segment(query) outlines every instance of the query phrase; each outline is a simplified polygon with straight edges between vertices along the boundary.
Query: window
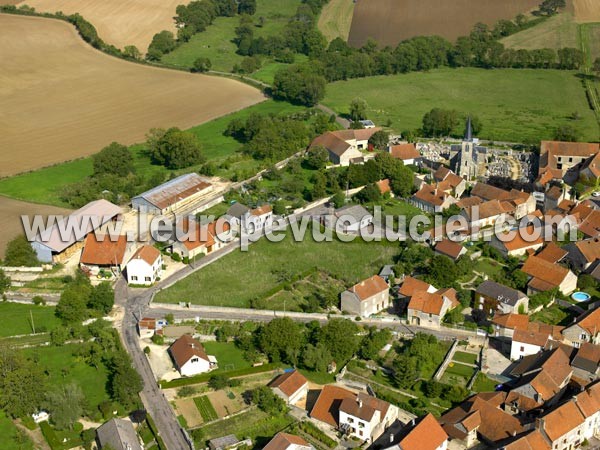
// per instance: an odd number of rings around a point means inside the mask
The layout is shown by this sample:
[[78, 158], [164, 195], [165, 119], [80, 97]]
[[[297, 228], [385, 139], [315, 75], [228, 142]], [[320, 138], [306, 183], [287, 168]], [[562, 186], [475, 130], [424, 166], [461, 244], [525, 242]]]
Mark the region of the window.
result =
[[348, 423], [354, 423], [354, 419], [352, 417], [348, 417]]
[[151, 277], [145, 277], [145, 281], [149, 281], [147, 282], [151, 281]]
[[520, 346], [520, 352], [524, 352], [525, 348], [524, 350], [524, 346]]
[[358, 424], [359, 428], [363, 428], [365, 427], [365, 423], [361, 422], [358, 422]]
[[362, 438], [363, 434], [363, 431], [361, 430], [359, 432], [359, 434]]
[[131, 276], [132, 281], [137, 281], [138, 279], [138, 277], [136, 276]]
[[199, 362], [199, 358], [195, 357], [196, 358], [192, 358], [191, 361], [192, 363], [196, 363]]

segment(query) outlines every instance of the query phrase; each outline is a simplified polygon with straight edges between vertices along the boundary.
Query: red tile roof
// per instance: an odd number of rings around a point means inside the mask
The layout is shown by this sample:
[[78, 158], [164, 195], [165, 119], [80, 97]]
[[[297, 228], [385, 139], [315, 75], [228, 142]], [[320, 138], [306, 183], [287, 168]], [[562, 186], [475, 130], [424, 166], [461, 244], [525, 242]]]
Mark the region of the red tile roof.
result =
[[545, 432], [553, 442], [560, 438], [585, 422], [585, 418], [575, 403], [571, 401], [560, 406], [543, 417], [543, 427]]
[[384, 179], [377, 182], [376, 183], [377, 186], [381, 194], [383, 194], [391, 192], [390, 182], [389, 179]]
[[504, 314], [496, 313], [492, 319], [492, 323], [496, 324], [502, 327], [515, 330], [526, 330], [528, 326], [529, 322], [529, 317], [524, 314], [518, 314], [510, 313]]
[[551, 288], [559, 286], [569, 273], [568, 269], [559, 265], [551, 263], [537, 256], [529, 256], [527, 260], [521, 269], [524, 272], [528, 275], [543, 282], [544, 283], [534, 283], [534, 286], [551, 286]]
[[119, 235], [115, 241], [108, 235], [103, 235], [97, 237], [95, 233], [89, 233], [86, 238], [83, 251], [79, 262], [84, 264], [104, 266], [113, 265], [119, 265], [123, 263], [125, 253], [127, 246], [127, 239], [125, 235]]
[[153, 265], [160, 256], [160, 251], [154, 247], [149, 245], [144, 245], [137, 250], [132, 257], [130, 261], [137, 259], [141, 259], [150, 265]]
[[431, 413], [429, 413], [417, 423], [415, 427], [399, 442], [399, 447], [403, 450], [435, 450], [441, 446], [449, 437]]
[[366, 300], [379, 293], [387, 291], [390, 288], [383, 278], [378, 275], [375, 275], [371, 277], [358, 283], [349, 289], [348, 290], [353, 293], [362, 301]]
[[553, 242], [549, 242], [544, 249], [537, 254], [538, 257], [543, 259], [553, 264], [558, 262], [564, 258], [568, 253]]
[[426, 282], [410, 276], [409, 276], [404, 279], [404, 281], [399, 291], [400, 294], [406, 297], [410, 297], [419, 291], [426, 291], [432, 286]]
[[262, 450], [287, 450], [290, 446], [295, 445], [300, 446], [307, 447], [311, 448], [311, 445], [301, 437], [286, 433], [280, 432], [270, 441]]
[[419, 152], [416, 148], [415, 144], [408, 143], [406, 144], [402, 144], [394, 145], [390, 147], [390, 153], [392, 157], [403, 160], [415, 159], [421, 156]]
[[415, 293], [414, 293], [409, 302], [408, 309], [419, 311], [429, 314], [440, 315], [442, 311], [444, 303], [442, 295], [435, 293], [429, 293], [425, 291], [420, 291]]
[[448, 239], [444, 239], [437, 243], [435, 247], [435, 251], [451, 258], [452, 259], [457, 259], [465, 249], [462, 245], [456, 242], [452, 241]]
[[332, 385], [325, 385], [321, 391], [310, 413], [311, 417], [335, 427], [339, 426], [339, 407], [344, 399], [356, 399], [356, 394], [345, 389]]
[[283, 374], [277, 377], [269, 383], [269, 387], [273, 388], [277, 388], [287, 396], [290, 397], [292, 396], [305, 385], [309, 382], [298, 370], [294, 370]]
[[196, 356], [207, 361], [208, 361], [208, 357], [201, 343], [187, 334], [181, 337], [174, 342], [169, 349], [170, 352], [178, 368], [180, 368], [188, 362], [192, 357]]

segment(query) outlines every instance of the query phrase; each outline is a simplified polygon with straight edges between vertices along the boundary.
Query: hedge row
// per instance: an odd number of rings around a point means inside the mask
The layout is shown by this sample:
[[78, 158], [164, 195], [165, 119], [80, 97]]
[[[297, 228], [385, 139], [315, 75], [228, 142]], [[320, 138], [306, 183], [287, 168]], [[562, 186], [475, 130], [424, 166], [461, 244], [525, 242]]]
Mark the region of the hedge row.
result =
[[180, 387], [188, 385], [197, 384], [206, 382], [214, 375], [223, 375], [232, 378], [261, 373], [277, 369], [282, 366], [278, 363], [271, 363], [258, 366], [222, 372], [215, 374], [210, 372], [192, 377], [176, 379], [171, 381], [161, 382], [161, 387], [163, 389]]
[[148, 425], [149, 428], [153, 434], [155, 438], [159, 450], [167, 450], [167, 448], [162, 438], [159, 434], [158, 430], [154, 421], [151, 416], [147, 413], [146, 417], [146, 421]]

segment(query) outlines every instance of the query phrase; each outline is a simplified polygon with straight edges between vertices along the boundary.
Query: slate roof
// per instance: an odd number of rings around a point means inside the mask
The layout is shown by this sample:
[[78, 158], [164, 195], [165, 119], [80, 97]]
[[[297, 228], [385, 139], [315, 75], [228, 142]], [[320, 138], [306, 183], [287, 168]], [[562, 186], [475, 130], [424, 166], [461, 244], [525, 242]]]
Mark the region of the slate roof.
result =
[[491, 280], [485, 280], [476, 288], [476, 293], [492, 298], [496, 299], [500, 302], [514, 307], [521, 299], [528, 297], [522, 292]]
[[109, 446], [116, 450], [142, 450], [138, 437], [131, 422], [120, 418], [115, 418], [106, 422], [96, 430], [97, 436], [101, 447], [105, 447]]

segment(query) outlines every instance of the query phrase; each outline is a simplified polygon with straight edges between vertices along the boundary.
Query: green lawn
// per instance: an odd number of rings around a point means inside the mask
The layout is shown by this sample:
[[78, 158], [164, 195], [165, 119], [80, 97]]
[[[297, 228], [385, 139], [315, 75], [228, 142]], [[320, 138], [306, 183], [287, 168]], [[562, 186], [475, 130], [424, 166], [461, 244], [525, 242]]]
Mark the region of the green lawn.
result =
[[196, 442], [197, 446], [204, 447], [205, 441], [230, 434], [234, 434], [240, 438], [251, 438], [254, 444], [260, 448], [264, 446], [273, 436], [294, 422], [294, 419], [287, 415], [271, 416], [257, 409], [253, 409], [226, 420], [216, 422], [207, 426], [201, 428], [203, 436], [203, 442]]
[[[219, 17], [204, 31], [193, 36], [190, 41], [178, 47], [175, 51], [163, 56], [162, 62], [179, 67], [192, 67], [194, 61], [200, 57], [207, 57], [212, 61], [212, 70], [230, 72], [235, 64], [240, 64], [244, 57], [236, 53], [237, 47], [233, 40], [235, 36], [235, 28], [239, 26], [240, 20], [239, 16], [233, 17]], [[300, 0], [279, 0], [275, 2], [270, 0], [258, 0], [256, 13], [253, 17], [256, 25], [261, 17], [265, 19], [262, 27], [254, 26], [254, 37], [266, 37], [280, 34], [290, 18], [295, 14], [297, 7], [301, 4]]]
[[34, 333], [33, 332], [31, 316], [37, 332], [44, 332], [49, 331], [60, 325], [60, 321], [55, 317], [55, 307], [28, 305], [6, 302], [0, 303], [0, 315], [3, 319], [3, 325], [0, 329], [0, 337], [4, 337]]
[[478, 355], [471, 353], [456, 351], [453, 357], [453, 361], [462, 362], [469, 364], [475, 364], [477, 363]]
[[530, 316], [530, 320], [554, 325], [563, 325], [565, 326], [572, 323], [573, 319], [575, 318], [575, 314], [570, 310], [561, 307], [556, 304], [548, 307], [542, 308], [539, 312], [535, 313]]
[[[452, 69], [444, 68], [424, 73], [419, 72], [390, 76], [382, 76], [336, 82], [328, 85], [326, 97], [323, 103], [341, 113], [348, 113], [351, 100], [359, 95], [369, 103], [368, 117], [381, 125], [388, 122], [397, 131], [420, 128], [424, 114], [435, 107], [450, 109], [478, 115], [482, 122], [481, 138], [503, 141], [530, 142], [553, 138], [555, 128], [570, 121], [567, 117], [577, 110], [582, 119], [573, 124], [580, 130], [583, 139], [594, 140], [598, 139], [598, 125], [589, 107], [580, 81], [573, 71], [500, 69], [488, 70], [473, 68]], [[461, 135], [465, 125], [461, 123], [455, 131]]]
[[252, 366], [244, 357], [243, 352], [232, 342], [204, 342], [203, 345], [208, 355], [214, 355], [217, 359], [219, 369], [224, 370], [237, 370]]
[[74, 355], [79, 346], [76, 344], [70, 344], [59, 347], [43, 347], [31, 348], [23, 350], [26, 355], [32, 358], [49, 374], [47, 379], [49, 387], [65, 385], [73, 382], [77, 383], [82, 389], [86, 399], [90, 406], [94, 407], [109, 399], [106, 389], [108, 378], [108, 374], [106, 369], [102, 364], [98, 370], [88, 365], [80, 358]]
[[577, 33], [577, 25], [571, 13], [565, 12], [544, 20], [540, 23], [532, 27], [507, 37], [501, 40], [505, 47], [517, 49], [536, 49], [549, 48], [558, 49], [566, 47], [578, 48]]
[[193, 399], [205, 423], [206, 422], [210, 422], [216, 420], [218, 416], [215, 410], [208, 397], [205, 394], [204, 396], [196, 397]]
[[7, 418], [4, 412], [0, 410], [0, 448], [3, 450], [33, 450], [33, 444], [27, 436], [22, 433], [18, 434], [18, 430], [9, 418]]
[[495, 386], [499, 383], [492, 379], [491, 379], [484, 374], [479, 372], [473, 385], [472, 389], [476, 392], [486, 392], [495, 391]]
[[[0, 180], [0, 194], [22, 200], [59, 206], [67, 206], [58, 198], [63, 187], [68, 184], [82, 181], [92, 173], [92, 158], [88, 157], [27, 173], [13, 177]], [[197, 136], [203, 147], [204, 155], [210, 160], [218, 164], [230, 156], [234, 156], [241, 147], [240, 143], [234, 139], [223, 135], [224, 131], [231, 120], [235, 118], [247, 118], [251, 113], [268, 114], [278, 114], [298, 112], [305, 109], [285, 102], [278, 102], [269, 100], [189, 129]], [[138, 173], [146, 175], [159, 169], [152, 164], [143, 144], [138, 144], [130, 147], [134, 157], [134, 164]], [[229, 171], [222, 171], [219, 175], [227, 176], [240, 166], [256, 164], [253, 160], [247, 158], [233, 164]], [[190, 172], [198, 168], [192, 167], [183, 171]]]
[[455, 375], [464, 377], [469, 378], [473, 375], [474, 369], [473, 367], [458, 363], [451, 363], [448, 367], [445, 372], [445, 374]]
[[393, 255], [397, 252], [397, 247], [388, 243], [367, 243], [359, 239], [348, 243], [338, 241], [318, 243], [308, 236], [301, 242], [294, 242], [288, 228], [284, 241], [277, 243], [268, 242], [265, 238], [249, 246], [247, 253], [237, 250], [162, 291], [155, 298], [155, 302], [177, 303], [183, 301], [199, 304], [238, 307], [249, 307], [251, 299], [263, 297], [279, 283], [278, 274], [282, 269], [291, 274], [299, 274], [316, 267], [331, 274], [335, 278], [344, 280], [348, 286], [377, 273], [383, 265], [391, 263]]
[[355, 5], [355, 0], [331, 0], [323, 6], [318, 22], [318, 28], [324, 35], [329, 42], [338, 37], [347, 42], [350, 31]]

